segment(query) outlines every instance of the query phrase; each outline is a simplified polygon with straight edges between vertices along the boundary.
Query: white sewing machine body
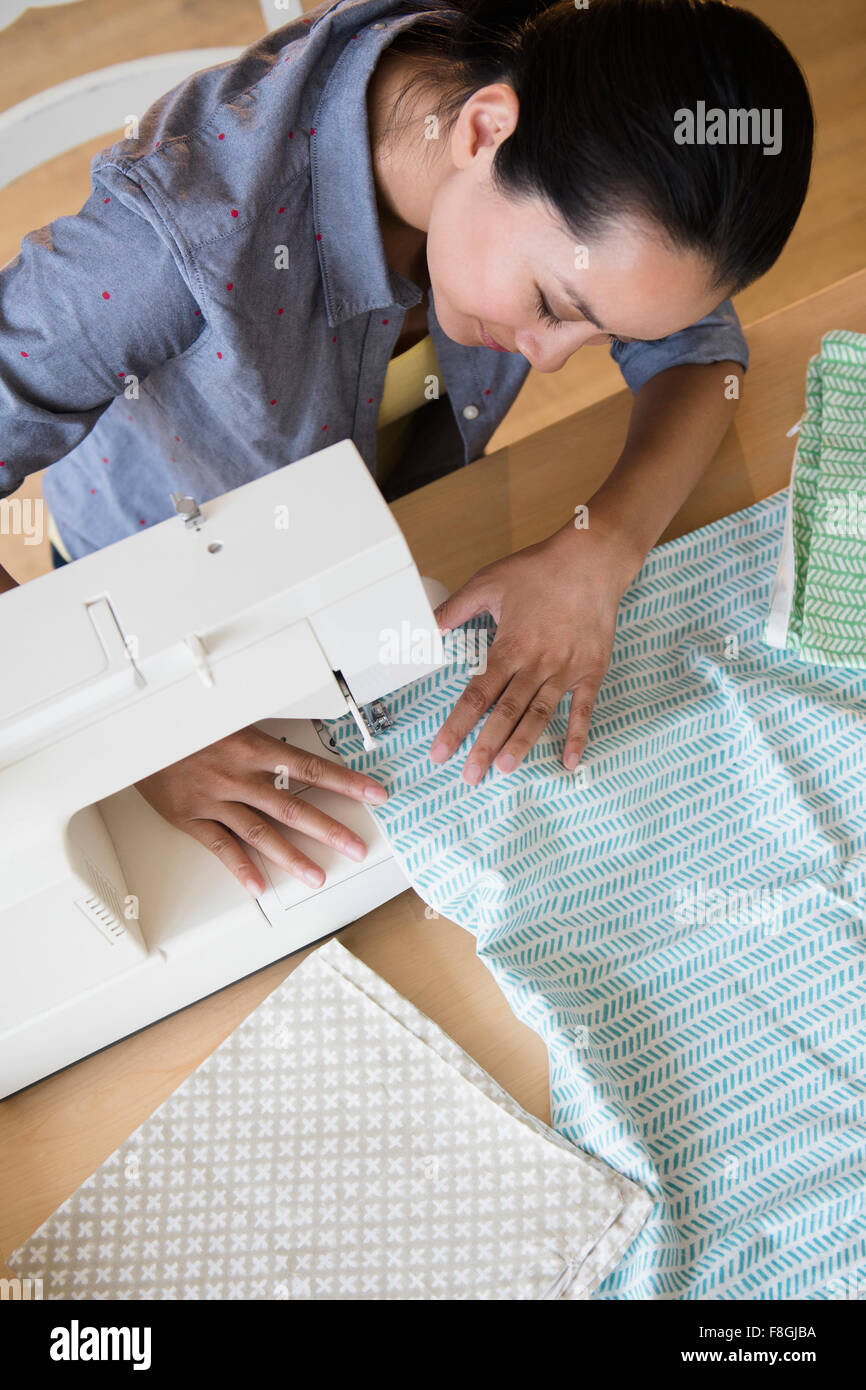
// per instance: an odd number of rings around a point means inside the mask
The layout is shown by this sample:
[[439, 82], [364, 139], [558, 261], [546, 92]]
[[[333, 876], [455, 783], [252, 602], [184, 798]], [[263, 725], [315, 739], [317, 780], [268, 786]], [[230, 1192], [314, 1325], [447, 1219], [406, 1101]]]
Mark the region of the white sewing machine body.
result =
[[[348, 439], [261, 478], [17, 588], [0, 598], [0, 642], [5, 670], [0, 695], [0, 1096], [5, 1096], [342, 927], [408, 887], [365, 805], [325, 790], [289, 787], [355, 830], [369, 846], [361, 863], [282, 827], [326, 872], [322, 888], [309, 888], [245, 845], [269, 886], [255, 901], [206, 848], [162, 818], [131, 784], [248, 724], [337, 761], [318, 722], [363, 707], [442, 665], [442, 645], [427, 592], [397, 525], [354, 445]], [[408, 630], [429, 633], [428, 662], [382, 660], [384, 636]]]

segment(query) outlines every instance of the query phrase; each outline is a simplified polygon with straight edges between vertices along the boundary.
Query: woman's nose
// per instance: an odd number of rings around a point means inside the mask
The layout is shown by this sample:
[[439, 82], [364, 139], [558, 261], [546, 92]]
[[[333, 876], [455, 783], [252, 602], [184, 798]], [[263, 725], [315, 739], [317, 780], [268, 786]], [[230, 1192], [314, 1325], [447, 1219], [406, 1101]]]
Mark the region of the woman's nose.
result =
[[594, 325], [586, 323], [579, 323], [539, 332], [536, 328], [520, 330], [515, 334], [516, 349], [527, 358], [533, 368], [543, 372], [553, 372], [559, 370], [574, 353], [585, 345], [608, 342], [607, 335], [600, 333]]

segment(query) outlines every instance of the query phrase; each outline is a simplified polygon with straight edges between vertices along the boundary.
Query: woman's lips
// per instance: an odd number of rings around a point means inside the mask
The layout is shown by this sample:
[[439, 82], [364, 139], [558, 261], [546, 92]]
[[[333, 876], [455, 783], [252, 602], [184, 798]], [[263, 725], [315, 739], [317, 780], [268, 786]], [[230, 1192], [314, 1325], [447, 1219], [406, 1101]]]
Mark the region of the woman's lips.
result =
[[505, 352], [509, 351], [500, 344], [486, 331], [482, 322], [478, 320], [480, 330], [480, 334], [483, 344], [489, 348], [496, 351]]

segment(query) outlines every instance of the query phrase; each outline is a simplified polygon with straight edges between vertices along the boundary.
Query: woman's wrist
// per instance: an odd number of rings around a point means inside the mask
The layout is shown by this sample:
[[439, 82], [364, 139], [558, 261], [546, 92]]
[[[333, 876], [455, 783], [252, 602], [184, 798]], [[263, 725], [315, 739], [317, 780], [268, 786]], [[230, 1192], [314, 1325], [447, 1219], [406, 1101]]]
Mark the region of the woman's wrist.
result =
[[744, 370], [735, 362], [724, 361], [705, 364], [681, 364], [657, 373], [640, 388], [633, 404], [627, 440], [614, 468], [587, 503], [590, 524], [617, 537], [623, 553], [630, 556], [637, 575], [648, 555], [706, 472], [732, 420], [737, 401], [725, 395], [726, 383], [731, 373], [741, 378]]
[[637, 537], [612, 499], [602, 495], [600, 490], [587, 503], [575, 508], [575, 515], [551, 537], [552, 546], [566, 562], [573, 556], [577, 564], [601, 565], [613, 576], [622, 592], [628, 588], [641, 570], [649, 548]]

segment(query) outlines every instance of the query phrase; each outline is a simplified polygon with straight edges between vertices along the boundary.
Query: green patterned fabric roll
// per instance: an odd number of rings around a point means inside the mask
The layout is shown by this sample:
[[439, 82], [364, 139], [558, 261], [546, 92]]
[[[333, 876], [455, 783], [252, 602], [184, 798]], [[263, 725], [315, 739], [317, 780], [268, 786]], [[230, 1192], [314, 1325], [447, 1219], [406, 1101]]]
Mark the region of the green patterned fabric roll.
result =
[[846, 330], [832, 330], [823, 336], [820, 353], [809, 361], [806, 382], [806, 405], [792, 470], [784, 544], [764, 633], [765, 642], [788, 650], [804, 661], [845, 667], [866, 668], [866, 336]]

